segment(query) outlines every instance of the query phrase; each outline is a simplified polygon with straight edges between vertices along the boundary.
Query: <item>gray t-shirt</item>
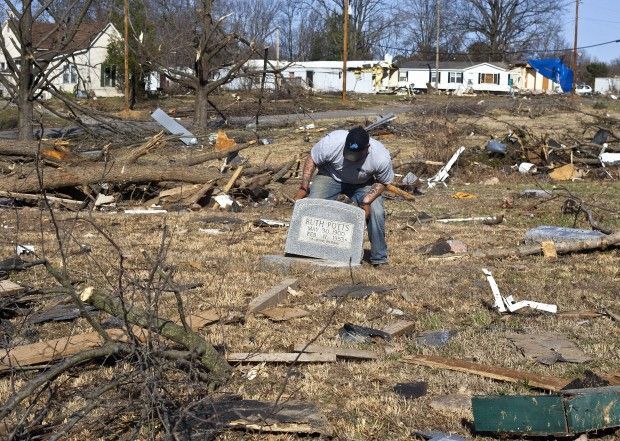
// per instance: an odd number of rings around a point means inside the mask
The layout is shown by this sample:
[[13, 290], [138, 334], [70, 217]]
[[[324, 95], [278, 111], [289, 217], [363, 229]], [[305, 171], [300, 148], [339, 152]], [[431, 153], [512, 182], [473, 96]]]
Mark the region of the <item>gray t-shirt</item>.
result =
[[310, 153], [313, 160], [318, 167], [320, 173], [331, 177], [338, 182], [353, 184], [364, 184], [372, 180], [384, 184], [390, 184], [395, 177], [389, 152], [383, 144], [370, 137], [370, 144], [368, 156], [358, 162], [349, 162], [344, 160], [343, 153], [344, 146], [348, 132], [347, 130], [337, 130], [328, 134], [313, 146]]

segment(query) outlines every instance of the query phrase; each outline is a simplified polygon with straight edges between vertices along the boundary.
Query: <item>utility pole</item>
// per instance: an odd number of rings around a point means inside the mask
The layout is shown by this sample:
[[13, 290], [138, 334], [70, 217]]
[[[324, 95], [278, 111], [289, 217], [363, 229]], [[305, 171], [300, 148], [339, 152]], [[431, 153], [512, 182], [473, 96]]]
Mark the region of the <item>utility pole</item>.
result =
[[577, 76], [577, 60], [578, 56], [577, 52], [578, 36], [578, 32], [579, 10], [579, 0], [575, 0], [575, 22], [574, 37], [573, 60], [573, 85], [572, 92], [575, 93]]
[[437, 94], [439, 91], [439, 59], [440, 37], [440, 0], [436, 0], [436, 43], [435, 66], [435, 87]]
[[345, 101], [346, 99], [346, 87], [347, 67], [348, 45], [349, 10], [349, 0], [344, 0], [343, 21], [343, 57], [342, 80], [342, 100]]
[[128, 115], [129, 111], [129, 42], [128, 44], [129, 36], [129, 0], [124, 0], [124, 66], [125, 82], [124, 87], [125, 97], [125, 111]]

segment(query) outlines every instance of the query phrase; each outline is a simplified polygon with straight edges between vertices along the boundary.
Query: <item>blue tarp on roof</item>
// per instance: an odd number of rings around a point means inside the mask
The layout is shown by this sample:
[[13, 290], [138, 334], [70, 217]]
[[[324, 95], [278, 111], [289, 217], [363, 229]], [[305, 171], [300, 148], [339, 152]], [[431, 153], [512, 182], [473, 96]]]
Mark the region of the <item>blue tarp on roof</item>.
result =
[[573, 71], [568, 67], [558, 58], [550, 58], [546, 59], [533, 60], [535, 59], [528, 60], [528, 63], [543, 76], [559, 84], [560, 84], [562, 91], [566, 93], [572, 91], [573, 85]]

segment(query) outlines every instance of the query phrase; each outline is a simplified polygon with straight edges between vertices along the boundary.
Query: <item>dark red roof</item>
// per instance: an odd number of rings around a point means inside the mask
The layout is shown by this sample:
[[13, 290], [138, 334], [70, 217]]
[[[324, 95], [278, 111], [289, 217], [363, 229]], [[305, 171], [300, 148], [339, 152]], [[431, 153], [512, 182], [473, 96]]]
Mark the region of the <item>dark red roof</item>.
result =
[[[82, 22], [76, 29], [70, 25], [58, 25], [57, 23], [43, 22], [37, 22], [33, 23], [32, 32], [32, 41], [33, 45], [40, 54], [46, 57], [72, 53], [90, 48], [94, 40], [107, 25], [107, 22], [95, 21], [97, 22]], [[73, 36], [68, 42], [67, 38], [73, 34]]]

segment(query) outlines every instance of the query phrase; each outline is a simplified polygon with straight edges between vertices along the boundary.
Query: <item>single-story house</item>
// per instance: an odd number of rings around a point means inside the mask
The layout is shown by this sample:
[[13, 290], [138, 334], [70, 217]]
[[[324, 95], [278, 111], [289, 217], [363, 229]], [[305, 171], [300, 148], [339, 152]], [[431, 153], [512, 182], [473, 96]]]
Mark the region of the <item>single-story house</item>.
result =
[[544, 93], [561, 91], [560, 85], [551, 79], [544, 76], [530, 65], [528, 62], [518, 62], [513, 65], [511, 72], [514, 73], [514, 85], [519, 92]]
[[[289, 84], [320, 92], [338, 92], [342, 90], [343, 61], [313, 61], [293, 62], [269, 60], [267, 70], [281, 69], [280, 80], [284, 85]], [[398, 70], [389, 59], [384, 61], [371, 60], [367, 61], [347, 61], [347, 92], [374, 93], [392, 90], [398, 86]], [[224, 87], [230, 90], [253, 89], [259, 88], [262, 80], [264, 60], [249, 60], [243, 67], [241, 71], [244, 75], [234, 79]], [[265, 79], [265, 88], [271, 89], [275, 88], [275, 74], [267, 73]]]
[[[99, 97], [114, 96], [123, 96], [116, 86], [116, 66], [106, 66], [105, 61], [107, 57], [108, 47], [112, 41], [121, 39], [121, 35], [112, 23], [100, 22], [85, 22], [81, 23], [73, 39], [62, 50], [58, 50], [59, 42], [64, 33], [56, 28], [56, 24], [47, 22], [34, 22], [32, 30], [33, 43], [37, 48], [37, 59], [51, 61], [49, 66], [54, 69], [49, 77], [52, 84], [62, 91], [72, 93], [80, 92]], [[2, 35], [8, 52], [13, 59], [19, 61], [20, 55], [19, 50], [15, 45], [16, 39], [7, 20], [2, 27]], [[7, 64], [4, 56], [0, 51], [0, 69], [6, 73]]]
[[615, 77], [603, 77], [595, 78], [594, 87], [594, 92], [606, 95], [609, 94], [613, 94], [617, 95], [620, 94], [620, 75]]
[[[462, 91], [498, 93], [548, 91], [556, 90], [558, 86], [552, 81], [545, 78], [527, 64], [512, 65], [502, 62], [477, 62], [443, 61], [439, 63], [438, 89], [446, 91]], [[407, 61], [398, 63], [399, 71], [399, 86], [403, 86], [417, 90], [425, 90], [429, 82], [434, 88], [436, 70], [434, 61]]]

